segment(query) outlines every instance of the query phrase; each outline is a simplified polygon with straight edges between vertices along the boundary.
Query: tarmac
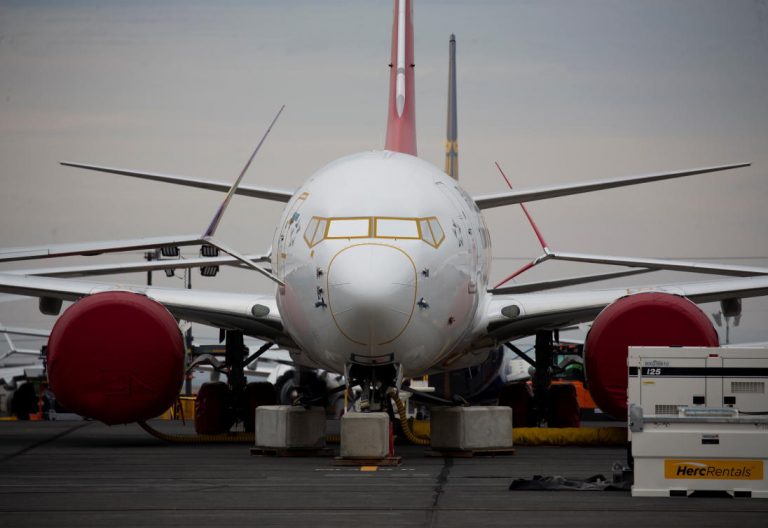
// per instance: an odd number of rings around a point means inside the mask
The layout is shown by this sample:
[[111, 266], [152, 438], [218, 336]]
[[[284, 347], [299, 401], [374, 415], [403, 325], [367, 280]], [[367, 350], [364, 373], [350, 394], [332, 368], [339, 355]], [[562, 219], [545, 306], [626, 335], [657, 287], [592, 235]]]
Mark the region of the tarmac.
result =
[[[429, 458], [422, 447], [397, 445], [397, 454], [404, 458], [401, 466], [364, 471], [355, 467], [335, 467], [330, 458], [287, 458], [251, 456], [247, 444], [169, 444], [151, 437], [136, 425], [110, 426], [88, 421], [0, 422], [0, 526], [6, 528], [27, 526], [54, 527], [197, 527], [263, 526], [322, 527], [453, 527], [482, 526], [593, 527], [597, 526], [768, 527], [768, 499], [748, 499], [683, 497], [667, 498], [632, 498], [628, 491], [509, 491], [513, 479], [544, 475], [583, 479], [599, 473], [610, 477], [612, 463], [626, 460], [625, 448], [531, 447], [519, 446], [512, 456], [464, 458]], [[191, 432], [190, 424], [157, 421], [153, 424], [166, 432]]]

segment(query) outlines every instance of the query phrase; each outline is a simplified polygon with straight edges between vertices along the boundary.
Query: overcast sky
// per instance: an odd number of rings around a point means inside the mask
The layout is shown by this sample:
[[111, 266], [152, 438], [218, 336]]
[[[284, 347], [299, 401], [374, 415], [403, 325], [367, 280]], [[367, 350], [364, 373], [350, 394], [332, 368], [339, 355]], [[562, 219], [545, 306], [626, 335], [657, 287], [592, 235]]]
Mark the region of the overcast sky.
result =
[[[383, 147], [392, 9], [389, 1], [145, 1], [0, 1], [0, 247], [198, 232], [208, 223], [222, 195], [61, 167], [56, 162], [67, 160], [233, 181], [280, 104], [288, 107], [246, 177], [245, 183], [296, 187], [318, 167], [344, 154]], [[699, 258], [768, 266], [768, 3], [757, 1], [721, 0], [597, 1], [415, 1], [417, 123], [420, 156], [443, 167], [448, 36], [457, 34], [461, 184], [473, 195], [506, 188], [492, 165], [498, 159], [517, 187], [751, 161], [752, 168], [535, 203], [529, 206], [551, 246], [564, 250], [636, 256]], [[281, 205], [237, 196], [220, 226], [223, 240], [245, 252], [267, 250]], [[493, 279], [500, 278], [522, 264], [518, 259], [540, 251], [517, 206], [487, 211], [494, 247]], [[0, 303], [0, 323], [49, 327], [53, 320], [37, 314], [34, 301]], [[194, 282], [203, 288], [271, 291], [271, 284], [256, 274], [232, 270], [220, 279]], [[766, 339], [767, 301], [745, 301], [745, 320], [735, 335], [743, 340]], [[532, 280], [598, 270], [591, 267], [549, 262], [528, 276]], [[695, 275], [657, 274], [633, 281], [697, 280]], [[120, 278], [141, 283], [143, 275]], [[157, 277], [160, 285], [180, 282]]]

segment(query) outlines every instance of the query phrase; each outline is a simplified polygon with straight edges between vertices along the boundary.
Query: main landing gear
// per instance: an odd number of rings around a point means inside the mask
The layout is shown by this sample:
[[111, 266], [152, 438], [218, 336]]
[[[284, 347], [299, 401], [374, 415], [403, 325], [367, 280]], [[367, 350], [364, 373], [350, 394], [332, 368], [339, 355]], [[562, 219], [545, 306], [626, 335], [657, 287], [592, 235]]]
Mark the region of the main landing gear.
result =
[[553, 383], [553, 375], [556, 369], [554, 362], [555, 352], [554, 343], [557, 339], [557, 333], [552, 331], [538, 331], [535, 337], [535, 360], [508, 342], [507, 347], [516, 352], [519, 357], [529, 363], [534, 369], [531, 386], [519, 383], [507, 386], [500, 395], [500, 404], [513, 407], [516, 427], [535, 426], [564, 427], [576, 427], [580, 426], [579, 409], [576, 388], [571, 384]]
[[242, 332], [225, 331], [225, 347], [223, 364], [211, 356], [199, 358], [198, 364], [205, 362], [210, 364], [218, 372], [226, 374], [227, 383], [218, 381], [205, 383], [201, 386], [195, 402], [195, 429], [198, 434], [214, 435], [229, 431], [235, 423], [241, 422], [246, 432], [254, 431], [255, 408], [261, 405], [274, 405], [278, 403], [277, 394], [273, 385], [267, 382], [246, 382], [245, 367], [273, 345], [269, 342], [249, 357], [248, 349], [244, 344]]

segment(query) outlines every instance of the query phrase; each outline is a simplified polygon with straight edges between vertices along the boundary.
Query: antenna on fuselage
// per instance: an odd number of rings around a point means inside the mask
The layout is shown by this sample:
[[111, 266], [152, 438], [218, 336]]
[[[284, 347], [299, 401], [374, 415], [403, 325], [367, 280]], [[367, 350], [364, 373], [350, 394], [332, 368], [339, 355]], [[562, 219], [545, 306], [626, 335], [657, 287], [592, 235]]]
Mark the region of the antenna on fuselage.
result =
[[445, 172], [454, 179], [458, 181], [458, 154], [457, 131], [457, 105], [456, 82], [456, 44], [455, 35], [451, 34], [449, 42], [449, 64], [448, 87], [447, 118], [446, 143], [445, 164]]

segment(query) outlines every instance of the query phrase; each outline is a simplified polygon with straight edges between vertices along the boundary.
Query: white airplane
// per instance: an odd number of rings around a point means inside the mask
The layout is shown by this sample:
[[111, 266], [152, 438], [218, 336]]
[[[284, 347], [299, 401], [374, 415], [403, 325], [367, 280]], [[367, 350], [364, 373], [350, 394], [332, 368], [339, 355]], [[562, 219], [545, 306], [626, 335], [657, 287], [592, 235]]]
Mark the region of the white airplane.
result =
[[[593, 396], [604, 411], [620, 414], [626, 398], [626, 345], [718, 345], [713, 326], [694, 303], [743, 298], [768, 294], [768, 269], [741, 266], [562, 253], [544, 247], [544, 254], [532, 264], [551, 259], [604, 263], [644, 269], [668, 269], [738, 277], [680, 284], [558, 292], [542, 290], [596, 281], [610, 274], [518, 286], [488, 288], [491, 241], [481, 210], [490, 208], [743, 167], [744, 163], [517, 190], [472, 197], [441, 170], [416, 156], [412, 1], [395, 0], [386, 148], [347, 156], [318, 169], [299, 189], [289, 190], [239, 185], [264, 137], [234, 184], [75, 163], [63, 165], [229, 193], [204, 234], [0, 250], [0, 262], [185, 245], [204, 245], [199, 265], [235, 263], [254, 269], [275, 283], [276, 294], [231, 293], [103, 283], [62, 277], [123, 271], [126, 267], [102, 266], [63, 270], [29, 270], [0, 273], [0, 292], [39, 297], [43, 313], [58, 314], [62, 300], [76, 301], [56, 322], [49, 341], [48, 369], [51, 386], [61, 401], [74, 411], [112, 424], [146, 419], [161, 413], [177, 395], [184, 369], [184, 346], [177, 324], [177, 318], [226, 329], [233, 369], [241, 362], [243, 333], [287, 348], [296, 364], [345, 374], [348, 384], [360, 384], [372, 410], [386, 405], [388, 388], [400, 386], [402, 379], [481, 364], [493, 350], [518, 337], [535, 335], [542, 349], [556, 329], [594, 320], [587, 344], [587, 372]], [[287, 203], [275, 232], [269, 270], [258, 265], [264, 256], [243, 255], [216, 239], [216, 229], [233, 194]], [[177, 261], [148, 263], [154, 269], [180, 267]], [[215, 247], [230, 256], [205, 256], [216, 252]], [[125, 337], [115, 344], [113, 337], [119, 332]]]

